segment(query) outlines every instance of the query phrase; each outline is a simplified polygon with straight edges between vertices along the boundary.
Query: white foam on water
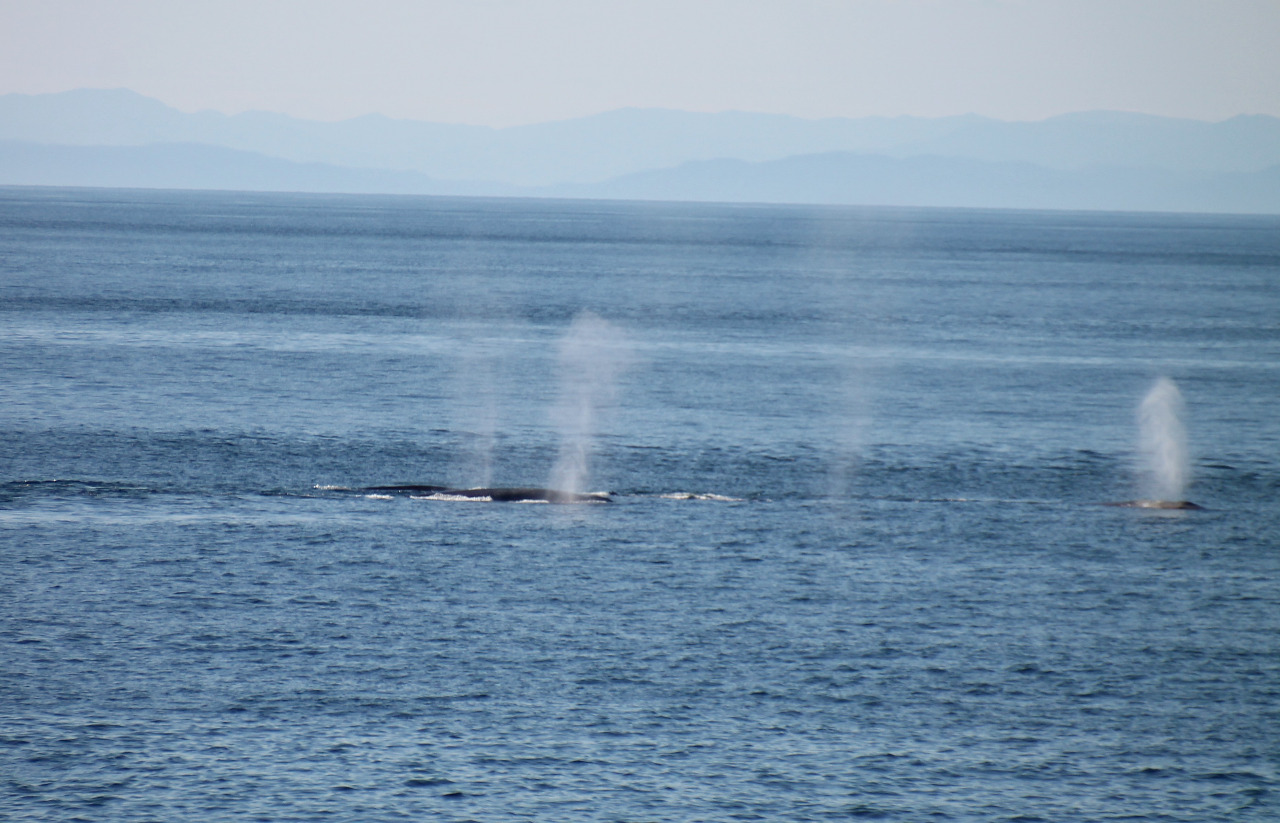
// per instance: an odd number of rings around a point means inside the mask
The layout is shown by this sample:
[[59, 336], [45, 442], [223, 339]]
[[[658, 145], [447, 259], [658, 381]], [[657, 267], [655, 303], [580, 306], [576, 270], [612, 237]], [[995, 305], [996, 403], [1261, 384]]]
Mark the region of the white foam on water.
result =
[[680, 500], [715, 501], [720, 502], [743, 502], [743, 498], [739, 498], [711, 493], [674, 492], [660, 495], [661, 499]]
[[420, 500], [440, 501], [453, 502], [493, 502], [493, 497], [450, 494], [442, 493], [433, 493], [433, 494], [422, 496], [415, 496], [411, 495], [409, 499]]

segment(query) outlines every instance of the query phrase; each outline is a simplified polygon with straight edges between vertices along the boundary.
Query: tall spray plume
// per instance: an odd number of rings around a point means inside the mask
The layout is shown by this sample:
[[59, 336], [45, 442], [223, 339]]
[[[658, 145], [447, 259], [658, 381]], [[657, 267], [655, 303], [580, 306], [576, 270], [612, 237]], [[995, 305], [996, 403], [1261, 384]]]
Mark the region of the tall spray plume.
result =
[[496, 380], [494, 365], [497, 359], [481, 342], [472, 340], [464, 346], [455, 375], [455, 391], [458, 397], [467, 398], [469, 402], [459, 404], [458, 428], [466, 434], [455, 471], [456, 477], [462, 487], [486, 487], [491, 485], [498, 427], [498, 400], [495, 387]]
[[1147, 394], [1139, 407], [1138, 417], [1140, 436], [1140, 451], [1143, 460], [1144, 490], [1151, 500], [1171, 502], [1183, 501], [1190, 477], [1186, 432], [1182, 422], [1183, 402], [1179, 389], [1171, 379], [1163, 377], [1158, 379]]
[[600, 416], [615, 404], [618, 378], [633, 360], [625, 336], [617, 328], [593, 313], [583, 313], [575, 319], [559, 346], [558, 359], [560, 386], [559, 399], [553, 411], [553, 419], [561, 435], [560, 449], [549, 483], [551, 488], [575, 494], [585, 493], [590, 479], [590, 468]]

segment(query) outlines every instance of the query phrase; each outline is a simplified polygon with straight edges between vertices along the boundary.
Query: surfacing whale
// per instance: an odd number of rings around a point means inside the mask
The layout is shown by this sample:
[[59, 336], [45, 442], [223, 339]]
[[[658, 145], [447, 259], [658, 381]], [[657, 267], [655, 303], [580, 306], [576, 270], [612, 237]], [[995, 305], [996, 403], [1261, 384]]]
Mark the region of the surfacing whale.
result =
[[1189, 501], [1138, 500], [1115, 502], [1103, 504], [1109, 506], [1120, 507], [1167, 510], [1204, 510], [1204, 507]]
[[444, 498], [460, 498], [498, 502], [598, 503], [612, 502], [608, 492], [576, 493], [538, 487], [484, 487], [460, 489], [434, 485], [405, 484], [401, 485], [371, 486], [360, 488], [361, 492], [388, 494], [416, 494]]

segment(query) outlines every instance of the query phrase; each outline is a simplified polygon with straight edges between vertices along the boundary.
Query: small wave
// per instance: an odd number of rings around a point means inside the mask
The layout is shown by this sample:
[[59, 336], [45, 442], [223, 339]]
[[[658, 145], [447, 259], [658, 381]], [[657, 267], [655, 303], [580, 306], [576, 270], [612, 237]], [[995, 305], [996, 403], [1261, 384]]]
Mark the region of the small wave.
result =
[[316, 490], [327, 491], [353, 491], [350, 487], [339, 485], [314, 485], [312, 488]]
[[674, 492], [660, 495], [661, 499], [678, 500], [691, 500], [725, 502], [742, 502], [744, 498], [739, 498], [711, 493]]
[[416, 495], [410, 495], [410, 499], [415, 500], [424, 500], [454, 502], [493, 502], [493, 498], [488, 496], [454, 494], [442, 493], [432, 493], [434, 494], [420, 496]]
[[364, 496], [366, 499], [377, 500], [390, 500], [394, 499], [394, 495], [380, 494], [368, 494]]

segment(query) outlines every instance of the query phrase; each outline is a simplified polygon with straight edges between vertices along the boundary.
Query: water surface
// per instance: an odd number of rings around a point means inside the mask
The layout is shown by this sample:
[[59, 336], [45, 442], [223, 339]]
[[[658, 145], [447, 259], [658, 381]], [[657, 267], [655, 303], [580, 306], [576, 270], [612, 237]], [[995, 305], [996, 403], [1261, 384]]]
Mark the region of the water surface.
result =
[[[0, 815], [13, 820], [828, 820], [1271, 820], [1279, 813], [1280, 677], [1280, 220], [1268, 218], [14, 189], [0, 192]], [[1138, 404], [1161, 375], [1181, 388], [1195, 512], [1155, 512], [1098, 505], [1141, 495]], [[351, 490], [396, 483], [547, 485], [569, 439], [586, 455], [585, 488], [613, 491], [612, 505], [450, 503]], [[597, 318], [597, 346], [574, 347], [581, 318]]]

